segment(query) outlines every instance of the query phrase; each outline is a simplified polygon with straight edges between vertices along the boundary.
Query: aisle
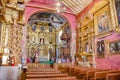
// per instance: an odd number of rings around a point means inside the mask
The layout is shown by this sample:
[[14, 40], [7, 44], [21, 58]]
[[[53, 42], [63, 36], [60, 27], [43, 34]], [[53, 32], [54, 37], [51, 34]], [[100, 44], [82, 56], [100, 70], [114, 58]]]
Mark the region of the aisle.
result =
[[76, 80], [76, 77], [72, 77], [68, 76], [69, 75], [65, 73], [61, 73], [59, 70], [53, 68], [47, 67], [43, 66], [45, 67], [40, 66], [42, 67], [39, 66], [39, 68], [28, 68], [26, 72], [26, 79], [24, 80]]

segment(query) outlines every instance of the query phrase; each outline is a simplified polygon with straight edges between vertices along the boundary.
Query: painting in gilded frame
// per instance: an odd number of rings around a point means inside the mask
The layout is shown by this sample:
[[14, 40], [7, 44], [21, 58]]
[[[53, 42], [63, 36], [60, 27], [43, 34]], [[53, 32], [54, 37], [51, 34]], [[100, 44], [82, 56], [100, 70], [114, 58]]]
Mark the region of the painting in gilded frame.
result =
[[117, 15], [118, 24], [120, 27], [120, 0], [115, 0], [116, 13]]
[[105, 6], [105, 7], [98, 11], [94, 14], [94, 19], [95, 33], [96, 35], [106, 32], [108, 32], [110, 29], [111, 21], [110, 23], [111, 19], [110, 21], [110, 15], [109, 6]]
[[119, 41], [115, 41], [110, 43], [109, 46], [110, 52], [112, 55], [119, 54], [120, 54], [120, 39]]
[[102, 41], [98, 41], [97, 44], [97, 58], [104, 58], [105, 54], [104, 55], [105, 51], [105, 44], [104, 40], [100, 40]]

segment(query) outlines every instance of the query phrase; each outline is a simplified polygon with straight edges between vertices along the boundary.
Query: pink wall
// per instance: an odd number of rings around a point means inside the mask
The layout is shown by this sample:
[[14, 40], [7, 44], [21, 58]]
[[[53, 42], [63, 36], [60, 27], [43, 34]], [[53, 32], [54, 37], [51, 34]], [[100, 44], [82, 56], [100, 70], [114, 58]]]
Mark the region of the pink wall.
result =
[[[26, 26], [28, 21], [28, 20], [30, 16], [31, 16], [37, 12], [53, 12], [54, 14], [53, 9], [54, 8], [56, 7], [49, 5], [46, 4], [51, 4], [51, 1], [53, 0], [32, 0], [32, 2], [30, 2], [26, 3], [25, 10], [25, 18]], [[71, 12], [69, 13], [56, 13], [66, 18], [67, 19], [69, 24], [71, 28], [72, 38], [70, 39], [72, 39], [70, 44], [71, 44], [70, 48], [71, 46], [71, 54], [72, 56], [73, 54], [72, 59], [75, 59], [73, 58], [75, 53], [76, 53], [76, 29], [77, 25], [76, 20], [76, 15], [70, 13], [73, 13], [68, 9], [67, 8], [67, 12]], [[25, 42], [25, 39], [22, 40]], [[51, 10], [46, 10], [49, 9]], [[39, 2], [36, 2], [37, 1]], [[52, 4], [53, 6], [53, 3]]]
[[[45, 10], [33, 7], [25, 7], [25, 15], [26, 25], [29, 18], [31, 15], [37, 13], [35, 12], [40, 12], [44, 11], [48, 12], [49, 11]], [[71, 29], [76, 29], [76, 19], [75, 15], [70, 14], [66, 14], [62, 13], [60, 15], [64, 16], [68, 21], [70, 26], [71, 26]]]
[[[52, 9], [54, 7], [50, 5], [49, 6], [44, 4], [51, 4], [51, 2], [52, 0], [45, 0], [43, 1], [43, 0], [41, 0], [39, 2], [33, 2], [37, 0], [32, 0], [32, 2], [29, 2], [25, 4], [27, 4], [32, 6], [34, 5], [34, 6], [43, 6], [43, 7], [41, 7], [41, 8], [39, 7], [38, 9], [37, 7], [31, 7], [26, 5], [26, 7], [25, 7], [25, 20], [26, 20], [26, 25], [28, 20], [28, 19], [32, 14], [35, 14], [36, 12], [43, 12], [44, 11], [45, 12], [45, 11], [48, 12], [48, 10], [47, 9], [44, 9], [44, 7], [49, 9], [49, 8]], [[68, 21], [70, 26], [71, 26], [71, 29], [76, 29], [76, 16], [74, 14], [69, 14], [69, 13], [57, 13], [66, 18]], [[68, 8], [67, 11], [71, 11]], [[43, 4], [41, 4], [42, 2]], [[53, 12], [52, 10], [51, 12]], [[46, 2], [45, 1], [46, 1]], [[44, 3], [43, 2], [44, 2]], [[53, 3], [52, 4], [53, 4]]]
[[[110, 55], [110, 53], [106, 53], [105, 51], [105, 58], [103, 59], [97, 59], [96, 57], [95, 61], [96, 59], [96, 64], [97, 68], [105, 69], [116, 70], [114, 69], [119, 69], [120, 71], [120, 55]], [[95, 40], [96, 44], [98, 42], [96, 41], [105, 40], [106, 40], [110, 42], [118, 40], [120, 40], [120, 34], [118, 34], [114, 32], [112, 32], [111, 35], [107, 36], [103, 38], [99, 38], [101, 39], [97, 38]]]

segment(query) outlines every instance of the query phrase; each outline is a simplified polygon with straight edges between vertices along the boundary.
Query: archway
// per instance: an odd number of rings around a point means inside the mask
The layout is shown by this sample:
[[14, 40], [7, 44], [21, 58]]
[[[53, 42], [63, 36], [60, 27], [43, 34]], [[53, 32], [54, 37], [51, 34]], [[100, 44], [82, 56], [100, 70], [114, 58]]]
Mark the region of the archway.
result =
[[27, 49], [28, 47], [27, 51], [28, 55], [27, 55], [31, 60], [31, 62], [34, 62], [39, 61], [37, 62], [46, 61], [51, 61], [58, 62], [59, 57], [61, 60], [62, 58], [62, 62], [69, 62], [71, 59], [70, 52], [70, 48], [71, 32], [70, 27], [68, 22], [67, 19], [62, 16], [61, 16], [58, 14], [53, 13], [49, 12], [38, 12], [34, 14], [28, 19], [28, 25], [27, 30], [28, 28], [27, 45]]

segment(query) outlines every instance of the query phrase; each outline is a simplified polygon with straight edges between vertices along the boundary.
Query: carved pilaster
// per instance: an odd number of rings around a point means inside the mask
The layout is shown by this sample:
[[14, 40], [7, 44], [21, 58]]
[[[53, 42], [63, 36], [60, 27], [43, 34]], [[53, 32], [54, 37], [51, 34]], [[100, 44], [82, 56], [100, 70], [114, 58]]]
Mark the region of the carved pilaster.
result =
[[5, 38], [6, 32], [5, 31], [6, 29], [5, 28], [6, 24], [4, 22], [2, 25], [2, 29], [1, 34], [2, 32], [1, 37], [1, 45], [3, 49], [5, 47], [4, 43], [5, 45]]
[[11, 13], [12, 15], [12, 10], [8, 8], [6, 8], [5, 14], [5, 18], [7, 23], [13, 23]]

